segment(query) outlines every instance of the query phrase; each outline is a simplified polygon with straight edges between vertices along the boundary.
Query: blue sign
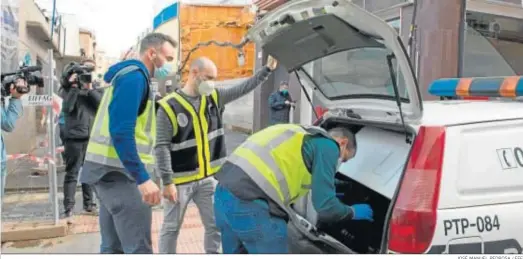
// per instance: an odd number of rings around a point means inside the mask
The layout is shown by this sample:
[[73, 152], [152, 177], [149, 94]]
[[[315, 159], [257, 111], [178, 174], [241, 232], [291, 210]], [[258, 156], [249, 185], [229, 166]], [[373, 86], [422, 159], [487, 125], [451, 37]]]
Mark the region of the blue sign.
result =
[[178, 6], [179, 8], [178, 2], [176, 2], [172, 4], [163, 9], [160, 13], [155, 16], [153, 20], [153, 30], [157, 28], [161, 25], [168, 21], [177, 17], [178, 17], [178, 11], [179, 13]]

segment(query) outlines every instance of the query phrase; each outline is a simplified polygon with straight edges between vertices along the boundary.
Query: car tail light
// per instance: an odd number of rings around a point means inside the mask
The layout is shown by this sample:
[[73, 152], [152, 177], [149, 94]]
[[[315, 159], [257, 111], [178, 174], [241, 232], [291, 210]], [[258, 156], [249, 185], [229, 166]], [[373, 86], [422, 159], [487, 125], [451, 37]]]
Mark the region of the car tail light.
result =
[[318, 116], [319, 117], [324, 116], [322, 115], [328, 111], [328, 109], [318, 105], [314, 107], [315, 111]]
[[445, 141], [445, 127], [421, 127], [414, 141], [411, 153], [394, 208], [393, 208], [389, 231], [388, 246], [389, 250], [399, 253], [423, 253], [429, 248], [435, 231], [442, 164], [443, 160]]

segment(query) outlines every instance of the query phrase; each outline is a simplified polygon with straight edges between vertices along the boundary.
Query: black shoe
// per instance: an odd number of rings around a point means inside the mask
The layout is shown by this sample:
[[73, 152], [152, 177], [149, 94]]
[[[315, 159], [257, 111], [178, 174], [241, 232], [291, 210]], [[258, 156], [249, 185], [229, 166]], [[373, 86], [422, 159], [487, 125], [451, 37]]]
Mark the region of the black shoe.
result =
[[66, 210], [64, 213], [64, 218], [67, 218], [72, 217], [72, 210]]
[[92, 203], [94, 204], [85, 205], [84, 207], [84, 211], [89, 212], [87, 213], [91, 213], [96, 212], [97, 208], [96, 204]]
[[66, 210], [64, 213], [64, 219], [66, 220], [67, 224], [72, 224], [72, 220], [73, 216], [72, 210]]

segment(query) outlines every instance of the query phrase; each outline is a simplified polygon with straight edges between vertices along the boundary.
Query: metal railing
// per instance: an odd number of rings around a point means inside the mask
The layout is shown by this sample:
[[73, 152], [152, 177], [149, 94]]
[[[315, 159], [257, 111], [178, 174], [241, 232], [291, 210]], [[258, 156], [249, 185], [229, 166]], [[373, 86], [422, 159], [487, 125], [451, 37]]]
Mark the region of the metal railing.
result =
[[[7, 174], [5, 189], [5, 194], [2, 198], [2, 230], [11, 225], [17, 225], [21, 223], [44, 223], [59, 224], [58, 186], [57, 163], [57, 156], [61, 151], [56, 144], [56, 133], [55, 116], [58, 110], [53, 108], [54, 85], [53, 74], [53, 51], [49, 49], [47, 59], [43, 65], [42, 73], [45, 81], [43, 94], [38, 95], [34, 89], [27, 95], [22, 98], [24, 109], [33, 110], [34, 106], [46, 107], [47, 127], [44, 134], [37, 134], [36, 143], [31, 141], [24, 141], [23, 137], [10, 134], [3, 135], [8, 150], [26, 150], [22, 153], [8, 155]], [[16, 123], [15, 131], [19, 129], [24, 130], [23, 120]], [[23, 115], [32, 117], [35, 113]], [[40, 96], [34, 99], [34, 95]]]

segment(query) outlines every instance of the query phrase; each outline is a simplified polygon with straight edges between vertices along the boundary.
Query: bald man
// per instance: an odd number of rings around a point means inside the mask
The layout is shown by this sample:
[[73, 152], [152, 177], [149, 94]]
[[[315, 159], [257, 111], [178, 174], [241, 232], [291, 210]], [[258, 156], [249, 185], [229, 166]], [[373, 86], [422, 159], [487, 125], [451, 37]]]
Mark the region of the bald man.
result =
[[235, 86], [218, 89], [214, 88], [214, 81], [218, 75], [218, 70], [216, 66], [210, 59], [204, 57], [194, 60], [190, 67], [189, 77], [183, 88], [177, 89], [159, 101], [159, 108], [157, 113], [156, 163], [162, 177], [164, 187], [163, 191], [164, 201], [164, 221], [160, 232], [159, 253], [172, 254], [176, 253], [177, 240], [187, 206], [192, 199], [200, 212], [205, 231], [204, 243], [205, 253], [218, 253], [220, 244], [220, 234], [215, 223], [213, 204], [213, 199], [216, 183], [214, 175], [225, 160], [226, 154], [222, 116], [223, 109], [225, 105], [246, 95], [267, 79], [268, 75], [277, 67], [277, 62], [272, 57], [268, 58], [266, 66], [249, 79]]

